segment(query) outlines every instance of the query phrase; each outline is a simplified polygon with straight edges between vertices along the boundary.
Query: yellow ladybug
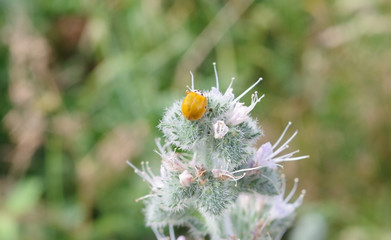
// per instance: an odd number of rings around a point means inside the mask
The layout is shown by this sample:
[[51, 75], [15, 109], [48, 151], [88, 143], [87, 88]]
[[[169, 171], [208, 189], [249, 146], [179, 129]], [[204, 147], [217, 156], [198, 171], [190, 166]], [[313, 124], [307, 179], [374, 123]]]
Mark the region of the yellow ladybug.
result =
[[205, 114], [207, 106], [207, 97], [203, 96], [202, 92], [195, 90], [191, 91], [186, 91], [186, 96], [183, 101], [182, 104], [182, 113], [184, 117], [188, 120], [193, 121], [195, 121], [199, 119]]

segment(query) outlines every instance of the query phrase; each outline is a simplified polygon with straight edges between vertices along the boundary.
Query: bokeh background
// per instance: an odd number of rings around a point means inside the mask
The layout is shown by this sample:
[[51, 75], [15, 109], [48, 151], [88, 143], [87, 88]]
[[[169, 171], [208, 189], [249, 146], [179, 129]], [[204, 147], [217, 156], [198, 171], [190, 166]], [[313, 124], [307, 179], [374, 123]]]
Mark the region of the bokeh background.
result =
[[[391, 4], [389, 0], [343, 0], [335, 1], [313, 0], [240, 0], [221, 1], [198, 0], [176, 1], [142, 0], [1, 0], [0, 5], [0, 117], [0, 239], [154, 239], [152, 231], [144, 226], [141, 204], [133, 200], [149, 192], [147, 184], [142, 182], [124, 162], [128, 159], [136, 164], [149, 160], [157, 172], [160, 158], [154, 153], [154, 139], [163, 135], [155, 128], [164, 111], [174, 100], [184, 96], [185, 87], [190, 83], [189, 71], [194, 71], [197, 88], [207, 89], [214, 85], [212, 62], [217, 62], [222, 88], [227, 87], [232, 77], [236, 77], [233, 92], [240, 93], [261, 76], [265, 79], [256, 90], [267, 95], [253, 112], [266, 133], [261, 142], [276, 140], [289, 120], [299, 132], [291, 148], [301, 148], [301, 153], [311, 155], [310, 159], [284, 165], [289, 187], [297, 175], [300, 179], [300, 188], [308, 189], [306, 199], [299, 211], [295, 225], [283, 238], [293, 240], [320, 239], [354, 240], [391, 239]], [[250, 95], [243, 99], [248, 105]]]

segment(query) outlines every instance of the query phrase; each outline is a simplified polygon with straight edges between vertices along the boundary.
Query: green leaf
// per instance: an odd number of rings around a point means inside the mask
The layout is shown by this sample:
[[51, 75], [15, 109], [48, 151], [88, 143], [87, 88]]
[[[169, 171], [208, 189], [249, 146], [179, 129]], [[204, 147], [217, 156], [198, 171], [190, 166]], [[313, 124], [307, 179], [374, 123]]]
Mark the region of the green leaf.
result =
[[268, 168], [261, 168], [258, 173], [246, 176], [246, 177], [239, 181], [239, 186], [245, 191], [252, 192], [256, 192], [260, 194], [269, 196], [278, 195], [280, 192], [282, 183], [281, 178], [280, 172], [276, 169]]

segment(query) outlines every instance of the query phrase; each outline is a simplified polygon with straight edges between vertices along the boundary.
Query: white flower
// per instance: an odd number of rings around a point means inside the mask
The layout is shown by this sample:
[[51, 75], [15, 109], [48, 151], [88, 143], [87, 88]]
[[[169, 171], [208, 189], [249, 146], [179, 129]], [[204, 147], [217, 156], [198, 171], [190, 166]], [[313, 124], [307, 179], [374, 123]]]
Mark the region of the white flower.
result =
[[295, 202], [289, 203], [296, 191], [298, 183], [298, 179], [297, 177], [294, 181], [294, 185], [291, 191], [285, 199], [284, 200], [285, 188], [285, 181], [283, 181], [282, 192], [278, 195], [273, 198], [273, 204], [270, 211], [270, 218], [271, 220], [276, 219], [280, 219], [288, 216], [292, 214], [295, 210], [295, 209], [301, 205], [306, 191], [302, 189], [302, 192]]
[[[257, 92], [255, 92], [252, 96], [252, 101], [249, 107], [243, 105], [245, 104], [238, 102], [239, 98], [241, 98], [243, 94], [234, 100], [232, 104], [235, 106], [227, 113], [227, 124], [234, 126], [239, 124], [247, 120], [249, 113], [253, 110], [256, 105], [264, 96], [258, 97]], [[257, 81], [259, 81], [263, 78], [259, 78], [261, 79]], [[248, 91], [246, 89], [245, 93]]]
[[[233, 101], [234, 96], [232, 92], [232, 86], [234, 79], [233, 77], [232, 80], [224, 95], [220, 92], [219, 87], [219, 81], [215, 62], [214, 64], [213, 62], [216, 81], [216, 88], [212, 87], [210, 94], [214, 96], [215, 99], [219, 99], [223, 102], [230, 102], [230, 109], [225, 115], [227, 119], [227, 124], [233, 126], [237, 125], [247, 120], [249, 114], [253, 109], [256, 105], [264, 96], [258, 97], [257, 92], [252, 95], [252, 101], [249, 107], [243, 105], [245, 104], [238, 102], [244, 96], [262, 80], [260, 77], [257, 82], [256, 82], [235, 99]], [[192, 75], [192, 89], [193, 87], [193, 77]]]
[[192, 183], [194, 179], [192, 175], [186, 170], [184, 170], [179, 176], [180, 181], [181, 185], [186, 187], [190, 185]]
[[228, 133], [229, 129], [224, 122], [220, 120], [213, 124], [214, 134], [214, 138], [217, 139], [221, 139]]
[[254, 161], [254, 166], [268, 167], [273, 168], [277, 168], [277, 166], [282, 166], [278, 163], [289, 161], [293, 161], [308, 158], [308, 155], [296, 157], [291, 157], [295, 154], [299, 152], [299, 150], [294, 151], [290, 153], [284, 155], [278, 156], [282, 151], [289, 147], [288, 143], [297, 135], [298, 131], [295, 131], [293, 135], [284, 143], [280, 147], [276, 148], [284, 136], [286, 132], [291, 124], [290, 121], [280, 137], [274, 145], [272, 146], [270, 142], [265, 143], [259, 148], [255, 154]]

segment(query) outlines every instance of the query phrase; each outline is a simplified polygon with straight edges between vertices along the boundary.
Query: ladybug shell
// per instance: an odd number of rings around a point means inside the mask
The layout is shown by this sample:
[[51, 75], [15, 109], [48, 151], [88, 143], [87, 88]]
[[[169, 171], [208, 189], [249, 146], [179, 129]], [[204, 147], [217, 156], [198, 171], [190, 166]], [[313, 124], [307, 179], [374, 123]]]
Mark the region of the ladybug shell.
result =
[[185, 94], [187, 94], [182, 103], [182, 113], [184, 117], [188, 120], [193, 121], [195, 121], [199, 119], [203, 116], [206, 111], [207, 105], [207, 98], [202, 95], [198, 93], [192, 91]]

